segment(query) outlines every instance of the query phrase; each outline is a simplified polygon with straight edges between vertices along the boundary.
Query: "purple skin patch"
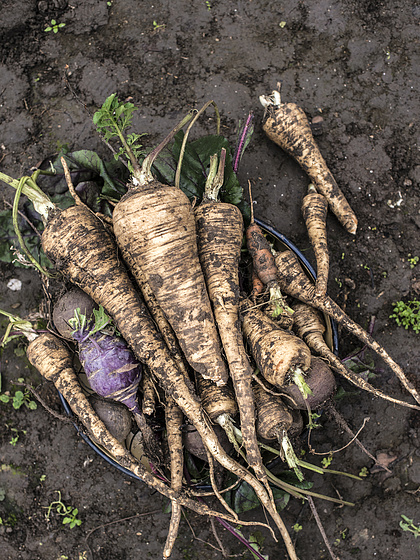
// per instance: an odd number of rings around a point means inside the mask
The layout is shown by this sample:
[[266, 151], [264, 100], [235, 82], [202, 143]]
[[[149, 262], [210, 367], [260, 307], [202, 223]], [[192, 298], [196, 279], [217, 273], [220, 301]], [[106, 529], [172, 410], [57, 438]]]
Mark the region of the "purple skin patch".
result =
[[89, 336], [89, 329], [85, 329], [74, 332], [72, 336], [79, 346], [79, 357], [91, 387], [100, 396], [122, 402], [134, 413], [140, 413], [137, 397], [138, 386], [142, 375], [142, 367], [123, 339], [117, 336], [96, 332]]

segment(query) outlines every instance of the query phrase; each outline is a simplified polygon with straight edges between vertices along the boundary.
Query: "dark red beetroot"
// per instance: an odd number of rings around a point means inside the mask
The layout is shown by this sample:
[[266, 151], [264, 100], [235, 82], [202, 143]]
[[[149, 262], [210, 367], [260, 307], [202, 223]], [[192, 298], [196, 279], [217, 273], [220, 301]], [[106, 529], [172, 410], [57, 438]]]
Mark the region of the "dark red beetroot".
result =
[[[305, 377], [305, 381], [312, 391], [312, 394], [307, 397], [306, 402], [309, 406], [311, 410], [314, 410], [323, 404], [328, 398], [332, 396], [336, 388], [336, 383], [334, 375], [330, 369], [321, 358], [311, 357], [311, 366]], [[281, 388], [282, 391], [291, 397], [296, 404], [296, 406], [288, 399], [287, 401], [289, 406], [295, 408], [306, 411], [307, 407], [305, 401], [297, 385], [292, 384]]]

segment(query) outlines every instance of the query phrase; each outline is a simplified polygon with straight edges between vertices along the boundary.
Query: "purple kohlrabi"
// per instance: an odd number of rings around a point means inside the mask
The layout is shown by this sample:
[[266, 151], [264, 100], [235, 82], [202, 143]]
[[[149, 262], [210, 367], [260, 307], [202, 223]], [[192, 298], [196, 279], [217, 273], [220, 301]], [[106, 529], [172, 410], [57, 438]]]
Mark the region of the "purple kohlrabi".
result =
[[125, 404], [135, 414], [140, 413], [137, 397], [137, 392], [143, 369], [123, 339], [117, 336], [100, 332], [89, 333], [89, 328], [83, 328], [73, 332], [72, 336], [74, 340], [78, 342], [80, 360], [92, 389], [102, 397], [116, 400]]

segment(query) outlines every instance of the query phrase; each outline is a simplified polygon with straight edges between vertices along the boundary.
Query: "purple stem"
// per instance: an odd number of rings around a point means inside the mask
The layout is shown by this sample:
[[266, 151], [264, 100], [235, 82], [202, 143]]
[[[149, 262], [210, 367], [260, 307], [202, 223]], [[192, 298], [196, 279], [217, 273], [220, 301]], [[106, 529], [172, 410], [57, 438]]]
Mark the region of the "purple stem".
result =
[[[251, 551], [253, 555], [255, 555], [258, 560], [266, 560], [257, 550], [253, 548], [251, 544], [240, 534], [236, 530], [230, 523], [225, 520], [218, 517], [214, 518], [226, 529], [233, 535], [245, 546]], [[184, 464], [184, 475], [186, 480], [189, 485], [191, 484], [191, 478], [187, 469]], [[199, 501], [205, 504], [206, 502], [202, 498], [198, 498], [198, 502]]]
[[234, 156], [233, 169], [236, 174], [239, 164], [243, 151], [243, 149], [249, 128], [253, 119], [253, 114], [254, 113], [250, 112], [241, 133]]

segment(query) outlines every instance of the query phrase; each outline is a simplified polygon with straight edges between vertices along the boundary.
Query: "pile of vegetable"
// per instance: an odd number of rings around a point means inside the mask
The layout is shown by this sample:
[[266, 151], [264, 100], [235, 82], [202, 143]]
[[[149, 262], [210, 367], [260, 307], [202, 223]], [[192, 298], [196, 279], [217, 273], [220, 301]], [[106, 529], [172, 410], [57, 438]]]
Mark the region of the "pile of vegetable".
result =
[[[356, 233], [357, 219], [317, 148], [304, 112], [293, 103], [281, 103], [279, 90], [260, 98], [265, 109], [263, 131], [302, 166], [311, 180], [301, 208], [316, 259], [317, 275], [315, 282], [304, 270], [296, 253], [277, 242], [258, 224], [244, 198], [236, 176], [238, 165], [252, 134], [251, 115], [240, 129], [235, 152], [219, 132], [219, 114], [213, 101], [186, 116], [154, 150], [144, 150], [138, 134], [126, 135], [135, 107], [111, 95], [94, 115], [94, 122], [107, 143], [117, 137], [121, 146], [111, 163], [86, 150], [63, 154], [19, 181], [0, 173], [0, 178], [17, 191], [11, 215], [16, 241], [13, 252], [18, 264], [38, 268], [54, 308], [43, 329], [9, 313], [10, 324], [2, 343], [18, 332], [28, 337], [27, 358], [43, 377], [54, 384], [89, 437], [117, 463], [169, 499], [173, 508], [163, 558], [169, 558], [177, 535], [183, 507], [216, 518], [251, 548], [234, 524], [249, 525], [238, 516], [246, 509], [240, 499], [245, 494], [250, 507], [263, 506], [273, 538], [278, 529], [290, 559], [298, 558], [281, 514], [285, 494], [312, 502], [310, 486], [302, 469], [320, 470], [298, 458], [299, 437], [314, 411], [328, 404], [336, 388], [336, 372], [361, 389], [400, 405], [419, 409], [420, 396], [390, 355], [327, 296], [328, 258], [326, 216], [329, 207], [351, 235]], [[384, 360], [418, 404], [401, 401], [376, 389], [342, 363], [324, 334], [332, 320], [347, 329]], [[215, 106], [218, 133], [189, 142], [188, 137], [195, 120], [211, 105]], [[25, 233], [29, 223], [42, 231], [41, 246]], [[22, 194], [31, 202], [18, 209]], [[322, 498], [348, 504], [333, 497]]]

